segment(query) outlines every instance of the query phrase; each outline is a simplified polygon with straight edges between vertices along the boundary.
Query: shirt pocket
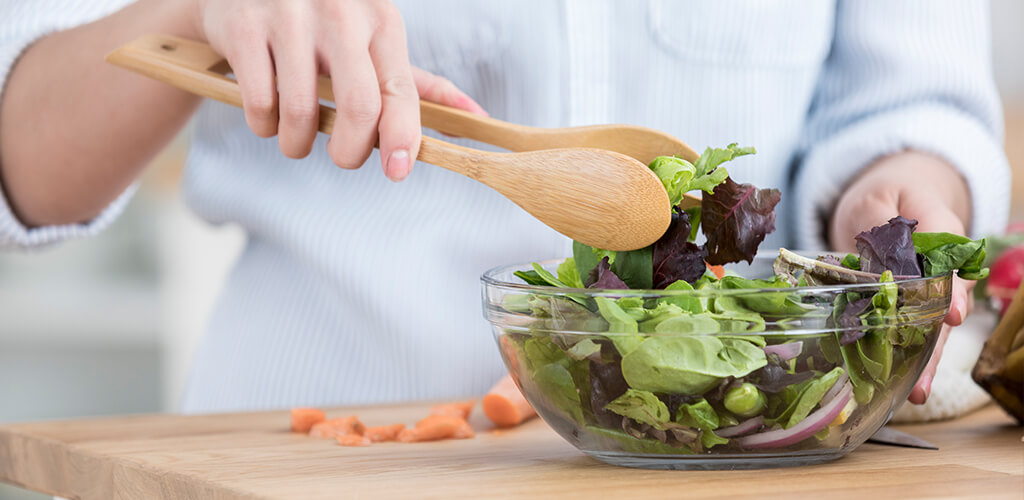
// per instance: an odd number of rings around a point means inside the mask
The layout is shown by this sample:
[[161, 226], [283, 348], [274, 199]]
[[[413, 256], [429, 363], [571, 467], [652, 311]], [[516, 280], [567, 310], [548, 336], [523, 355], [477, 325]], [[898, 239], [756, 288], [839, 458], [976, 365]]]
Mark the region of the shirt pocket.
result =
[[823, 0], [706, 0], [681, 1], [677, 0], [649, 0], [649, 22], [655, 43], [674, 56], [696, 62], [727, 65], [770, 66], [783, 68], [802, 67], [821, 64], [828, 55], [832, 39], [835, 9], [834, 2]]

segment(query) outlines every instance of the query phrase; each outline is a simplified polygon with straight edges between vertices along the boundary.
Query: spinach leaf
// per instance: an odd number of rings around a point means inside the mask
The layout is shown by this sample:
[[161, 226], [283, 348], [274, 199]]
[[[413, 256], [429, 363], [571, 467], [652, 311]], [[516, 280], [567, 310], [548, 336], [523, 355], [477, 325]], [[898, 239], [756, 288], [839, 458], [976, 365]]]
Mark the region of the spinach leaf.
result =
[[601, 346], [590, 339], [583, 339], [575, 344], [569, 349], [566, 352], [569, 357], [576, 360], [581, 360], [589, 358], [594, 355], [599, 353], [601, 349]]
[[691, 427], [710, 431], [718, 428], [720, 424], [719, 416], [706, 399], [702, 398], [693, 403], [680, 405], [677, 412], [676, 422]]
[[784, 427], [789, 428], [795, 425], [807, 417], [814, 408], [818, 405], [825, 394], [837, 381], [844, 372], [842, 367], [836, 367], [819, 378], [811, 382], [802, 393], [786, 423]]
[[525, 282], [530, 285], [537, 286], [552, 286], [535, 271], [515, 271], [513, 274], [521, 279]]
[[613, 412], [651, 426], [660, 430], [667, 430], [671, 421], [671, 415], [666, 405], [652, 392], [634, 389], [628, 389], [623, 395], [607, 404], [605, 408]]
[[680, 314], [660, 321], [654, 328], [655, 333], [688, 334], [711, 334], [719, 332], [721, 327], [720, 322], [709, 314], [705, 313], [699, 314]]
[[610, 438], [617, 442], [623, 451], [634, 453], [663, 455], [668, 454], [694, 454], [695, 451], [687, 447], [678, 447], [667, 444], [655, 439], [647, 438], [638, 438], [616, 429], [610, 429], [602, 427], [587, 425], [586, 429], [595, 434], [604, 437]]
[[[668, 296], [658, 299], [659, 303], [672, 304], [678, 307], [683, 311], [695, 314], [702, 313], [705, 309], [699, 298], [694, 296], [679, 295]], [[692, 291], [695, 289], [687, 281], [679, 280], [663, 288], [669, 290]]]
[[622, 357], [621, 366], [624, 378], [632, 388], [660, 393], [692, 395], [700, 395], [716, 386], [725, 377], [742, 377], [764, 366], [767, 362], [764, 351], [750, 342], [731, 338], [719, 339], [713, 335], [680, 336], [655, 336], [645, 339], [633, 350]]
[[579, 395], [572, 376], [566, 367], [558, 363], [550, 363], [533, 372], [533, 380], [550, 402], [563, 411], [577, 423], [583, 423], [582, 408]]
[[592, 285], [597, 276], [592, 274], [603, 258], [607, 258], [610, 265], [610, 270], [630, 288], [635, 289], [651, 289], [653, 282], [652, 246], [626, 252], [615, 252], [602, 250], [574, 241], [573, 246], [573, 257], [582, 282], [586, 285]]
[[860, 259], [857, 255], [852, 253], [848, 253], [842, 260], [839, 264], [847, 268], [855, 270], [860, 270]]
[[[764, 314], [793, 316], [802, 314], [814, 309], [814, 306], [802, 304], [799, 295], [779, 292], [781, 293], [760, 293], [752, 295], [738, 297], [739, 301], [746, 307], [753, 311]], [[747, 279], [737, 276], [722, 276], [721, 283], [722, 289], [755, 289], [788, 288], [792, 285], [777, 277], [771, 280]]]
[[619, 352], [623, 356], [635, 349], [643, 341], [643, 337], [639, 335], [631, 335], [639, 332], [637, 320], [623, 310], [615, 299], [600, 296], [595, 298], [600, 313], [609, 324], [609, 333], [608, 337]]
[[556, 269], [558, 279], [569, 287], [574, 288], [584, 288], [583, 284], [575, 264], [574, 258], [570, 257], [562, 262]]
[[959, 277], [972, 280], [984, 279], [988, 274], [988, 269], [984, 267], [984, 263], [986, 255], [986, 239], [972, 240], [964, 236], [942, 232], [935, 233], [913, 233], [913, 242], [916, 253], [920, 254], [924, 263], [924, 276], [939, 276], [956, 270]]

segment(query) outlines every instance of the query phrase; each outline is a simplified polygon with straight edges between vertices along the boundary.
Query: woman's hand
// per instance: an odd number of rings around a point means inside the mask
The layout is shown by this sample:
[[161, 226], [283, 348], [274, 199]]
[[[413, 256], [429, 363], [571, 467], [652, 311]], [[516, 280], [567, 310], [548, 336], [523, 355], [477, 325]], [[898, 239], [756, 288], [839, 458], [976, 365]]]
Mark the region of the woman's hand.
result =
[[226, 57], [240, 85], [247, 124], [260, 137], [278, 136], [280, 150], [290, 158], [303, 158], [309, 154], [318, 129], [319, 114], [317, 82], [318, 74], [330, 75], [338, 113], [327, 149], [334, 163], [343, 168], [356, 169], [364, 163], [378, 140], [384, 172], [392, 181], [400, 181], [408, 175], [419, 148], [421, 136], [419, 98], [483, 114], [482, 108], [447, 80], [410, 66], [404, 27], [399, 10], [387, 0], [195, 0], [196, 34], [206, 39], [216, 51]]
[[[970, 216], [970, 195], [965, 181], [953, 167], [937, 157], [917, 152], [905, 152], [883, 158], [869, 167], [853, 181], [840, 198], [829, 226], [829, 237], [832, 248], [841, 251], [855, 251], [854, 237], [861, 232], [884, 223], [897, 214], [918, 221], [917, 231], [965, 234]], [[929, 395], [934, 374], [951, 326], [961, 325], [971, 306], [969, 290], [973, 287], [973, 282], [954, 277], [953, 291], [950, 310], [945, 319], [935, 351], [908, 399], [912, 403], [923, 404]]]

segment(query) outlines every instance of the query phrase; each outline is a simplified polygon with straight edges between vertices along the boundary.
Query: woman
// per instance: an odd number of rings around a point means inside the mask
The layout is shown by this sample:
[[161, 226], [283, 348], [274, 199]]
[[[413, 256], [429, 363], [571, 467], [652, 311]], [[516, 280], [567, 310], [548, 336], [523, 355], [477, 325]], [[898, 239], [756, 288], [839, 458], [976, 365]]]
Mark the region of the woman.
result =
[[[214, 224], [239, 223], [248, 233], [247, 247], [230, 276], [195, 362], [183, 405], [185, 411], [220, 411], [306, 404], [351, 404], [479, 395], [504, 372], [478, 308], [478, 275], [490, 266], [568, 255], [570, 243], [483, 185], [427, 165], [410, 175], [420, 139], [418, 97], [536, 127], [631, 122], [664, 130], [700, 148], [736, 142], [757, 147], [759, 154], [729, 166], [736, 179], [784, 191], [779, 226], [764, 245], [849, 250], [854, 235], [899, 214], [920, 220], [919, 230], [980, 234], [1001, 230], [1007, 218], [1008, 168], [1000, 147], [1001, 117], [989, 64], [987, 5], [980, 2], [790, 1], [696, 2], [530, 1], [514, 2], [335, 0], [121, 0], [91, 1], [15, 1], [0, 23], [0, 178], [6, 199], [0, 214], [0, 242], [7, 248], [35, 247], [99, 232], [120, 210], [142, 166], [199, 110], [184, 183], [184, 194], [197, 214]], [[206, 41], [229, 60], [242, 89], [244, 113], [103, 64], [106, 51], [151, 31]], [[340, 113], [331, 136], [317, 134], [316, 74], [331, 75]], [[960, 283], [946, 323], [959, 325], [968, 310], [966, 288]], [[927, 398], [937, 355], [910, 397], [919, 404]]]

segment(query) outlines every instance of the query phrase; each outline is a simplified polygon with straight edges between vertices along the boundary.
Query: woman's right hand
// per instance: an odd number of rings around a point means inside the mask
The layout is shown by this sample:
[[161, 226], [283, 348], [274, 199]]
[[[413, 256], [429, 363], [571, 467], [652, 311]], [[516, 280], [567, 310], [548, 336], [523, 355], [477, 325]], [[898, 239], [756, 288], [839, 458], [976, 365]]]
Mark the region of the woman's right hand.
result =
[[406, 178], [418, 153], [421, 136], [419, 98], [485, 115], [483, 109], [446, 79], [410, 66], [403, 21], [397, 7], [388, 0], [195, 0], [195, 31], [228, 60], [241, 89], [247, 125], [260, 137], [278, 136], [279, 148], [289, 158], [303, 158], [309, 154], [318, 130], [319, 113], [317, 79], [320, 74], [330, 75], [338, 113], [327, 149], [334, 163], [345, 169], [357, 169], [365, 162], [378, 139], [384, 173], [394, 182]]

